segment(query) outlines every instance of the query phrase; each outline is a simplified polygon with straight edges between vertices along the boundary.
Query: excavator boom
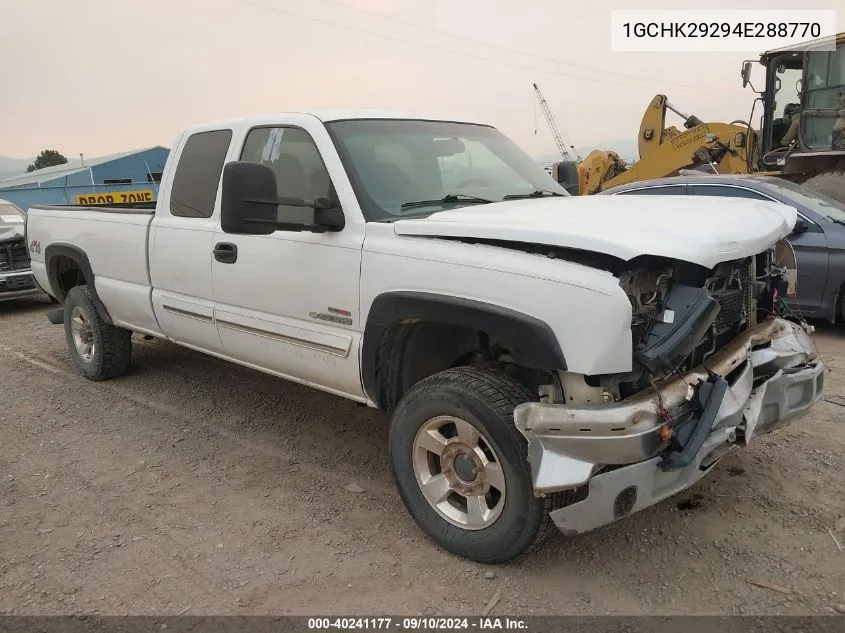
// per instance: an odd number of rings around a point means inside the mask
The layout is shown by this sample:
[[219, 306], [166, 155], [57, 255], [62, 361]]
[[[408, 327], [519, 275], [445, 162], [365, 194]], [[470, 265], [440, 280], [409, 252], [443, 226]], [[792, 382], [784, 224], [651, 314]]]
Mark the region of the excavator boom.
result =
[[[752, 171], [748, 151], [754, 147], [756, 135], [747, 125], [704, 122], [696, 116], [685, 113], [671, 104], [665, 95], [658, 94], [650, 102], [643, 115], [638, 134], [639, 159], [632, 165], [627, 165], [616, 152], [596, 150], [590, 153], [572, 169], [556, 165], [552, 175], [571, 190], [576, 188], [573, 183], [565, 181], [572, 178], [573, 171], [577, 173], [577, 193], [589, 196], [609, 187], [636, 181], [677, 175], [681, 169], [695, 169], [734, 174]], [[667, 110], [683, 118], [684, 132], [673, 126], [666, 127]]]

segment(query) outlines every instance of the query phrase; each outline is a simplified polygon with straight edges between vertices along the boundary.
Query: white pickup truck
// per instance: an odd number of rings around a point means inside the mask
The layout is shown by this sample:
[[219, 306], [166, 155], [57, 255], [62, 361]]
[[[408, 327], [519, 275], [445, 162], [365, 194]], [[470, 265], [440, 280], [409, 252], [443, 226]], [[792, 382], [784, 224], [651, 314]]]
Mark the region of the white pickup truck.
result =
[[773, 256], [795, 224], [796, 210], [786, 206], [742, 199], [569, 196], [546, 172], [498, 130], [488, 125], [374, 113], [318, 112], [247, 118], [191, 127], [175, 139], [154, 209], [33, 206], [27, 213], [26, 231], [35, 279], [62, 307], [50, 313], [51, 322], [64, 324], [70, 355], [84, 376], [99, 381], [128, 371], [133, 333], [160, 338], [380, 409], [391, 415], [388, 462], [407, 510], [425, 533], [445, 550], [492, 564], [518, 557], [553, 527], [574, 535], [612, 523], [695, 484], [728, 451], [799, 417], [822, 396], [824, 372], [807, 324], [788, 318], [787, 270]]

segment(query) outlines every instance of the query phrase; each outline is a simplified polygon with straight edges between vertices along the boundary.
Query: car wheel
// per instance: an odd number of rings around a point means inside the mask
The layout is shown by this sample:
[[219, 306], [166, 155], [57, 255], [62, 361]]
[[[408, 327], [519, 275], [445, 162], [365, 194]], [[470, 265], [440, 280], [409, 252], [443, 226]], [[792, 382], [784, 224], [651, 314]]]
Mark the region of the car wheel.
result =
[[453, 368], [422, 380], [408, 390], [401, 399], [392, 418], [389, 436], [389, 462], [403, 503], [417, 524], [436, 544], [455, 554], [483, 563], [501, 563], [518, 557], [542, 539], [554, 527], [549, 515], [552, 501], [534, 496], [530, 469], [527, 459], [527, 442], [514, 425], [513, 410], [519, 404], [538, 399], [525, 387], [505, 373], [466, 368]]
[[87, 378], [99, 381], [123, 375], [128, 369], [131, 359], [131, 331], [110, 325], [102, 319], [96, 309], [88, 286], [81, 285], [72, 288], [68, 293], [64, 303], [64, 327], [70, 355], [77, 369]]

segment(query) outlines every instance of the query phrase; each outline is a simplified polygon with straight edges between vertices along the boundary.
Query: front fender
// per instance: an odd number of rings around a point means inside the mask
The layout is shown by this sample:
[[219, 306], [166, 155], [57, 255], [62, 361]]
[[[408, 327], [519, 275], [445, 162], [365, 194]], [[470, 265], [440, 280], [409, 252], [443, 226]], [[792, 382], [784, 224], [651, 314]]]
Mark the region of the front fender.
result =
[[362, 354], [362, 378], [365, 390], [374, 402], [381, 402], [381, 388], [377, 379], [378, 348], [383, 335], [391, 325], [405, 321], [418, 320], [430, 321], [484, 332], [497, 339], [507, 341], [511, 355], [517, 364], [533, 369], [567, 369], [566, 360], [554, 332], [548, 324], [532, 316], [493, 304], [452, 296], [423, 292], [382, 292], [372, 303], [364, 330]]

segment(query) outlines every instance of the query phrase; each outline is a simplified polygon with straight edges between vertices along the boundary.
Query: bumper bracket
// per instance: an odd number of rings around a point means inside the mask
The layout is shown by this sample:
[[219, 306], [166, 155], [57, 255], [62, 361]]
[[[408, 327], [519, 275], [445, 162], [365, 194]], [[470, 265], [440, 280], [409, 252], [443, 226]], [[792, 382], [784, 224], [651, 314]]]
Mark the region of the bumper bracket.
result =
[[[670, 442], [670, 447], [678, 448], [665, 455], [659, 465], [661, 469], [665, 471], [676, 470], [692, 463], [696, 454], [698, 453], [716, 421], [721, 405], [729, 386], [726, 380], [712, 373], [706, 382], [701, 383], [696, 393], [696, 409], [699, 414], [697, 419], [686, 427], [676, 430]], [[684, 440], [679, 437], [688, 428], [692, 429], [686, 433], [688, 437]]]

